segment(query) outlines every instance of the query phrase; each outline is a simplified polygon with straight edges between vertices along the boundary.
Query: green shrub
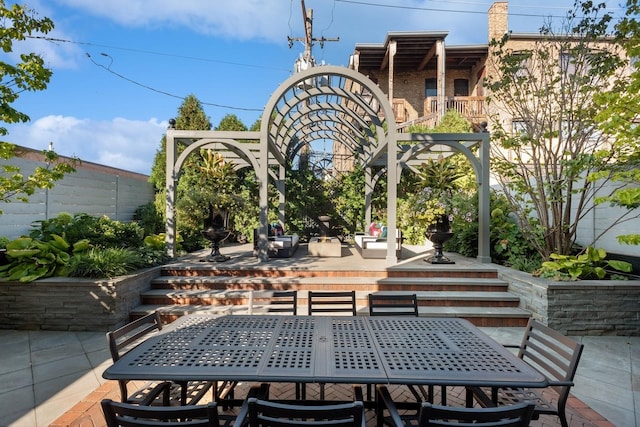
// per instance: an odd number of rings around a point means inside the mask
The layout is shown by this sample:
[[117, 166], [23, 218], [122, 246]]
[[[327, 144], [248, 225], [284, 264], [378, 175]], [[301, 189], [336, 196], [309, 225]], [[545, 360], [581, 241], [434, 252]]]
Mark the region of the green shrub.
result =
[[165, 225], [163, 215], [157, 211], [154, 201], [137, 208], [134, 213], [133, 220], [137, 222], [143, 230], [144, 236], [160, 233], [165, 229]]
[[123, 275], [143, 267], [145, 263], [140, 253], [131, 249], [121, 248], [94, 248], [89, 251], [72, 259], [73, 273], [75, 277], [111, 278]]
[[113, 220], [105, 216], [97, 217], [84, 213], [77, 213], [72, 216], [67, 213], [62, 213], [51, 219], [33, 222], [30, 238], [48, 240], [53, 233], [63, 237], [71, 244], [84, 239], [88, 239], [92, 245], [103, 248], [114, 247], [137, 248], [143, 246], [144, 231], [142, 227], [135, 222], [127, 223]]
[[4, 277], [10, 280], [18, 280], [22, 282], [30, 282], [37, 279], [54, 276], [69, 276], [73, 271], [73, 264], [70, 260], [90, 249], [90, 243], [86, 240], [77, 241], [72, 245], [59, 235], [52, 234], [50, 240], [42, 241], [27, 237], [22, 237], [7, 243], [6, 248], [7, 264], [0, 267], [0, 277]]
[[628, 273], [632, 272], [632, 265], [628, 262], [616, 260], [606, 260], [606, 251], [603, 249], [596, 249], [592, 247], [587, 247], [584, 253], [576, 255], [569, 255], [551, 254], [551, 260], [542, 263], [542, 267], [534, 272], [535, 276], [561, 281], [574, 281], [584, 279], [604, 279], [607, 275], [607, 268], [618, 271]]

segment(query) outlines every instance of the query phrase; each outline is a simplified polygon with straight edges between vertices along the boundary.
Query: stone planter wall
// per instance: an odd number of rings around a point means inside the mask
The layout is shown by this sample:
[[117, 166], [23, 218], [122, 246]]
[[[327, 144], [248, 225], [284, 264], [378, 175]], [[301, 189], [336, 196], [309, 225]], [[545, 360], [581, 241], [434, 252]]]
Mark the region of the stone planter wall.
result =
[[574, 282], [559, 282], [536, 278], [526, 273], [499, 267], [499, 277], [509, 283], [509, 291], [520, 296], [520, 307], [530, 311], [533, 317], [566, 335], [573, 335], [577, 336], [594, 335], [640, 336], [640, 281], [607, 281], [589, 280]]
[[140, 304], [140, 292], [149, 288], [151, 279], [160, 276], [160, 266], [138, 272], [134, 275], [124, 276], [111, 280], [97, 280], [61, 277], [42, 279], [31, 283], [9, 282], [0, 282], [0, 328], [5, 329], [34, 330], [84, 331], [105, 331], [112, 330], [129, 322], [129, 311]]

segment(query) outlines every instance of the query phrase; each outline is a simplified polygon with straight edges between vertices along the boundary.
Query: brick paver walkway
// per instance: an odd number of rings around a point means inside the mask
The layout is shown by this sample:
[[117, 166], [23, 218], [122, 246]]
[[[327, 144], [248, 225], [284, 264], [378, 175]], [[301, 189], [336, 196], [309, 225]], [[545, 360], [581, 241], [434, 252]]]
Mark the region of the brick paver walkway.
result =
[[[50, 427], [102, 427], [106, 426], [99, 402], [104, 398], [119, 399], [119, 390], [115, 381], [108, 381], [75, 405], [74, 407], [50, 425]], [[568, 404], [567, 413], [571, 427], [615, 427], [611, 423], [577, 399], [572, 397]], [[348, 385], [326, 384], [325, 389], [325, 400], [352, 400], [352, 388]], [[293, 384], [272, 384], [270, 390], [270, 399], [295, 399], [295, 389]], [[465, 406], [465, 396], [464, 389], [460, 387], [449, 387], [447, 391], [447, 404], [453, 406]], [[555, 427], [560, 425], [558, 418], [550, 416], [541, 416], [539, 420], [534, 421], [529, 425], [537, 427]], [[411, 399], [411, 395], [404, 387], [396, 386], [389, 386], [390, 390], [394, 399]], [[319, 388], [316, 384], [307, 385], [307, 399], [319, 398]], [[375, 427], [375, 414], [373, 410], [367, 410], [367, 427]], [[250, 384], [240, 384], [236, 390], [236, 396], [243, 396]], [[435, 403], [440, 403], [440, 389], [436, 387]]]

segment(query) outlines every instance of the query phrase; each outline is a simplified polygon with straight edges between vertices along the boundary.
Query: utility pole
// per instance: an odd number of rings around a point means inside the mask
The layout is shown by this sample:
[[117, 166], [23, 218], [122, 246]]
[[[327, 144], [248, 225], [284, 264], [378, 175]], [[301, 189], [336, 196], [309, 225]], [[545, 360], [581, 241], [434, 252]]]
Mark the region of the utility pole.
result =
[[296, 65], [296, 71], [300, 71], [310, 66], [315, 66], [315, 60], [312, 54], [312, 48], [315, 42], [319, 42], [322, 49], [324, 47], [324, 43], [328, 41], [339, 41], [339, 37], [335, 38], [324, 38], [326, 37], [317, 38], [313, 37], [313, 9], [306, 9], [304, 0], [301, 0], [302, 12], [304, 23], [305, 33], [305, 37], [295, 37], [297, 38], [288, 37], [289, 47], [292, 48], [294, 40], [304, 42], [305, 46], [304, 52], [301, 58], [305, 65], [299, 64], [304, 67], [300, 69], [297, 62]]

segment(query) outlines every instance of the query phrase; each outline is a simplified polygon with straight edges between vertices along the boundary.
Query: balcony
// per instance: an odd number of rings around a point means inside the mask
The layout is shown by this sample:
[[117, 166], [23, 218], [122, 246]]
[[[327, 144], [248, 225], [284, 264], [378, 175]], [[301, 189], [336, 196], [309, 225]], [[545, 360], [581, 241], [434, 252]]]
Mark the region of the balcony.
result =
[[[486, 97], [482, 96], [454, 96], [445, 98], [446, 110], [455, 110], [461, 115], [473, 123], [475, 123], [486, 120], [487, 113], [486, 104]], [[424, 103], [424, 117], [438, 112], [437, 97], [426, 97]]]

